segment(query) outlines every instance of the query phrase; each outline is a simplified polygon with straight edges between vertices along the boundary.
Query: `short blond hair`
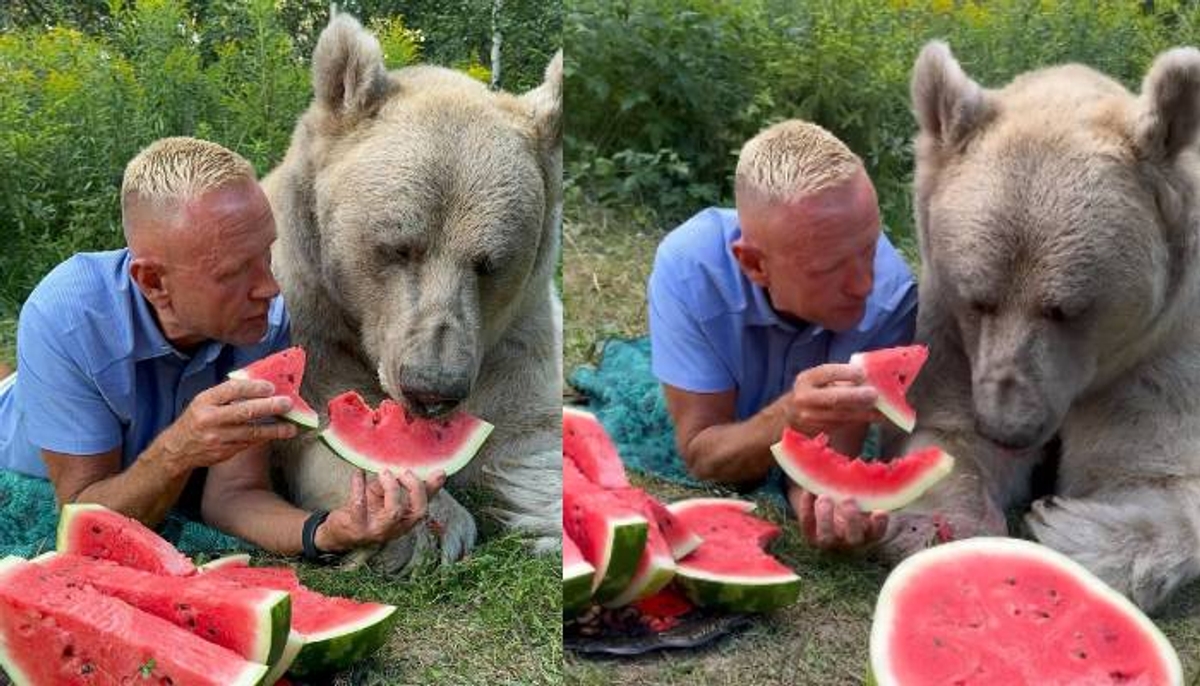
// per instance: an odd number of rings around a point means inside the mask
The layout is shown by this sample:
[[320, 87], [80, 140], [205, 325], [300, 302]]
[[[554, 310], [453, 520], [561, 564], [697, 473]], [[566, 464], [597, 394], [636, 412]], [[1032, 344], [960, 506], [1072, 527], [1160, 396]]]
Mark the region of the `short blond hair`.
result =
[[[127, 213], [133, 204], [150, 203], [164, 208], [177, 206], [208, 191], [237, 180], [256, 180], [255, 169], [245, 158], [216, 143], [188, 137], [169, 137], [154, 142], [139, 152], [126, 166], [121, 190], [122, 212]], [[125, 226], [127, 237], [130, 229]]]
[[739, 156], [735, 179], [735, 194], [741, 200], [751, 199], [773, 203], [790, 201], [841, 184], [863, 169], [861, 159], [833, 134], [818, 125], [794, 119], [781, 122], [766, 128], [744, 144]]

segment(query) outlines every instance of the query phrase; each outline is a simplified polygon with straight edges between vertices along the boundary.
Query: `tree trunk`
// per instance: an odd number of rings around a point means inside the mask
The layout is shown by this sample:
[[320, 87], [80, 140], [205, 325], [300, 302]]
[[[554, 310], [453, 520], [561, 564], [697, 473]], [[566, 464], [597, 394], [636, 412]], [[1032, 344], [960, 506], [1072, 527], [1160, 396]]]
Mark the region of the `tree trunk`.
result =
[[490, 89], [499, 90], [501, 86], [501, 57], [502, 35], [500, 24], [500, 19], [503, 9], [503, 0], [493, 0], [492, 11], [492, 32], [491, 55], [491, 74]]

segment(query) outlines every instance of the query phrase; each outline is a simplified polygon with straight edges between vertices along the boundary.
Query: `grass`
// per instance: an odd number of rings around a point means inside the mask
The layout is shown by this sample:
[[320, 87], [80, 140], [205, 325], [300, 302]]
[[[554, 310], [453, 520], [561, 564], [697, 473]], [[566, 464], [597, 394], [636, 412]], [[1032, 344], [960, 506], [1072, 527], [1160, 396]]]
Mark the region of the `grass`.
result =
[[[767, 517], [783, 525], [786, 533], [772, 550], [805, 580], [797, 605], [757, 620], [752, 626], [701, 649], [658, 653], [631, 659], [597, 659], [565, 654], [564, 671], [568, 683], [585, 685], [618, 684], [794, 684], [840, 686], [862, 683], [868, 667], [868, 636], [874, 604], [887, 569], [868, 560], [817, 553], [807, 547], [779, 510], [763, 507]], [[564, 229], [565, 369], [596, 361], [597, 344], [610, 335], [630, 336], [645, 333], [644, 283], [652, 263], [655, 246], [668, 227], [655, 227], [653, 216], [643, 211], [626, 212], [592, 207], [573, 207]], [[1156, 622], [1179, 652], [1189, 684], [1200, 684], [1200, 586], [1194, 584], [1179, 594]], [[642, 479], [642, 486], [668, 501], [696, 495], [702, 492], [654, 479]]]

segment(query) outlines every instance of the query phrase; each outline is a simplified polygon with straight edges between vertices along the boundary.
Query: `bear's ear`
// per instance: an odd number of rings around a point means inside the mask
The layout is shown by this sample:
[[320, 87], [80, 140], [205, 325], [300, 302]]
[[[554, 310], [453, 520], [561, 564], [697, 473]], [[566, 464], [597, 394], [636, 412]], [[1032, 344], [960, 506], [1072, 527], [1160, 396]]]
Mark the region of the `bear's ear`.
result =
[[563, 80], [563, 52], [560, 48], [552, 59], [546, 70], [543, 84], [521, 96], [521, 99], [529, 109], [539, 138], [552, 146], [561, 145], [562, 138]]
[[1176, 48], [1163, 53], [1157, 57], [1144, 78], [1135, 127], [1135, 140], [1142, 153], [1153, 159], [1170, 160], [1194, 141], [1200, 119], [1200, 51], [1194, 48]]
[[922, 134], [930, 137], [938, 148], [957, 148], [988, 118], [991, 109], [982, 88], [967, 76], [953, 56], [948, 46], [941, 41], [932, 41], [923, 48], [915, 63], [911, 86], [912, 106]]
[[328, 26], [322, 31], [312, 57], [313, 80], [315, 99], [329, 114], [339, 118], [372, 115], [386, 95], [388, 78], [378, 40], [348, 14], [339, 14], [332, 17]]

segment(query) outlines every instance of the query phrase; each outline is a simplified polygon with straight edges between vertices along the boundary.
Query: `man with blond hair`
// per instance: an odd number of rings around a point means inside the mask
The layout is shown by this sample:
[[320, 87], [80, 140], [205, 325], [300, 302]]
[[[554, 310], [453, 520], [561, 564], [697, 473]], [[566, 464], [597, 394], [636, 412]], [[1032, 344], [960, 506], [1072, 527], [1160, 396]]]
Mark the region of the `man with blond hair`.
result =
[[[675, 428], [677, 448], [695, 477], [744, 487], [764, 480], [773, 462], [769, 449], [788, 425], [811, 436], [824, 431], [839, 450], [857, 455], [869, 424], [881, 418], [873, 408], [876, 393], [864, 384], [861, 371], [846, 363], [854, 352], [910, 343], [915, 328], [916, 290], [910, 271], [881, 230], [876, 194], [860, 159], [827, 130], [805, 121], [791, 120], [766, 128], [743, 146], [735, 179], [736, 210], [707, 208], [670, 233], [659, 246], [647, 289], [653, 370], [663, 387]], [[860, 512], [853, 501], [836, 502], [826, 496], [816, 497], [789, 483], [788, 495], [807, 541], [822, 548], [855, 548], [879, 540], [887, 526], [886, 514]]]
[[288, 346], [288, 320], [269, 261], [276, 234], [272, 211], [248, 160], [214, 143], [180, 137], [157, 140], [127, 164], [120, 197], [126, 249], [75, 255], [51, 271], [31, 293], [18, 318], [17, 371], [0, 383], [0, 467], [51, 479], [59, 503], [99, 503], [155, 526], [176, 505], [199, 512], [208, 523], [273, 551], [310, 557], [382, 542], [403, 534], [424, 517], [427, 500], [443, 483], [441, 474], [425, 484], [410, 474], [385, 473], [368, 483], [361, 472], [355, 474], [350, 501], [336, 511], [309, 513], [292, 506], [272, 491], [268, 476], [269, 443], [295, 436], [295, 426], [272, 419], [290, 410], [290, 402], [265, 381], [225, 380], [227, 373]]

